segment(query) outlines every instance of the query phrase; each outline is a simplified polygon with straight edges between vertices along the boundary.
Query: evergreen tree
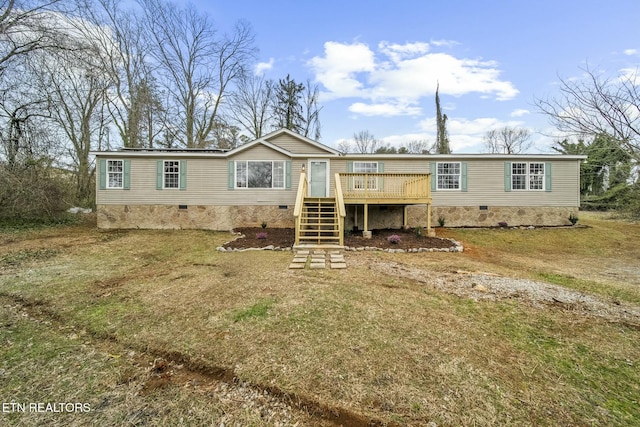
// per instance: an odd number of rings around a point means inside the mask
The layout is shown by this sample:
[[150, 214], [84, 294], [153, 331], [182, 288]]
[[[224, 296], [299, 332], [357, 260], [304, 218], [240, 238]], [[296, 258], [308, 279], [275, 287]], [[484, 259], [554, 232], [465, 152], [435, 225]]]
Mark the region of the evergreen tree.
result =
[[278, 128], [285, 128], [300, 134], [304, 134], [305, 122], [301, 100], [305, 89], [304, 84], [298, 84], [288, 74], [285, 79], [280, 79], [276, 90], [273, 110]]
[[451, 154], [451, 150], [449, 144], [448, 133], [446, 129], [446, 124], [447, 118], [446, 114], [442, 114], [440, 105], [439, 92], [439, 84], [438, 84], [435, 97], [436, 103], [436, 108], [437, 134], [436, 145], [435, 150], [436, 154]]

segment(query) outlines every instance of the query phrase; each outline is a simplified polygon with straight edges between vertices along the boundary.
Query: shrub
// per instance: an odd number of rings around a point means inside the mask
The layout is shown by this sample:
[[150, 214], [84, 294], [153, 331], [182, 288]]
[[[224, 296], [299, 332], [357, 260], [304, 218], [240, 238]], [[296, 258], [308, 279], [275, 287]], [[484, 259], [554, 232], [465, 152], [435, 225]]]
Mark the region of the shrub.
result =
[[577, 215], [571, 214], [570, 214], [570, 215], [568, 219], [571, 223], [573, 225], [575, 225], [578, 221], [579, 219]]
[[504, 228], [508, 227], [508, 223], [504, 221], [502, 221], [498, 223], [498, 226], [502, 228]]
[[419, 226], [415, 228], [415, 233], [417, 238], [422, 238], [423, 236], [423, 227], [421, 226]]
[[261, 224], [262, 229], [266, 229], [267, 225], [266, 221], [263, 221]]
[[398, 235], [394, 234], [387, 237], [388, 242], [392, 244], [397, 244], [401, 242], [401, 237]]
[[441, 216], [438, 217], [438, 223], [440, 227], [444, 227], [446, 220], [445, 222], [445, 217], [441, 215]]
[[268, 235], [266, 232], [260, 232], [256, 234], [256, 239], [260, 239], [262, 240], [267, 239]]

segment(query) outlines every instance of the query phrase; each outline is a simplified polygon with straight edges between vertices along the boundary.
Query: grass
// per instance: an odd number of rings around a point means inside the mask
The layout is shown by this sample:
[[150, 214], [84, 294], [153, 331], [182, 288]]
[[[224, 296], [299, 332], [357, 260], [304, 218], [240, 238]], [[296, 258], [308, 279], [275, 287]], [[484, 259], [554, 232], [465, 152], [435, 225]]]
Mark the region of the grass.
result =
[[[372, 273], [371, 263], [398, 262], [431, 271], [481, 271], [542, 280], [638, 306], [638, 253], [632, 240], [640, 235], [640, 225], [580, 215], [585, 228], [520, 230], [437, 230], [464, 243], [464, 254], [426, 253], [417, 254], [347, 253], [347, 270], [287, 270], [292, 255], [288, 252], [219, 253], [214, 248], [228, 239], [228, 234], [202, 231], [133, 231], [103, 232], [83, 225], [0, 234], [0, 352], [3, 401], [74, 401], [90, 403], [92, 410], [89, 414], [0, 414], [9, 425], [165, 424], [332, 425], [321, 412], [342, 414], [345, 425], [366, 425], [370, 421], [392, 425], [518, 425], [639, 425], [640, 330], [632, 324], [620, 324], [558, 307], [541, 307], [517, 300], [479, 301], [453, 295], [400, 275]], [[265, 409], [288, 405], [287, 416], [270, 417]], [[171, 369], [158, 373], [158, 359], [166, 360]], [[248, 401], [270, 398], [252, 408]]]

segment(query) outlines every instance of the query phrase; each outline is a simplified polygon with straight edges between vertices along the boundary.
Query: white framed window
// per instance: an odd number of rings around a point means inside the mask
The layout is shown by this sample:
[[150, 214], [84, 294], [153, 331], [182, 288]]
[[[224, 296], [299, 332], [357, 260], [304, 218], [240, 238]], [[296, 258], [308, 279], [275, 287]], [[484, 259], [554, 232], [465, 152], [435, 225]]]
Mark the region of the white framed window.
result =
[[[353, 161], [353, 172], [356, 173], [366, 174], [367, 173], [378, 173], [378, 162]], [[356, 190], [362, 190], [366, 189], [371, 190], [377, 190], [377, 180], [375, 176], [371, 176], [373, 177], [369, 177], [365, 185], [365, 177], [355, 177], [353, 183], [353, 188]]]
[[280, 189], [285, 188], [285, 161], [235, 161], [235, 188], [275, 188]]
[[511, 166], [511, 190], [529, 190], [540, 191], [545, 189], [545, 163], [531, 162], [532, 163], [520, 162], [514, 162]]
[[437, 190], [459, 190], [461, 187], [461, 162], [439, 162], [437, 165]]
[[124, 188], [124, 160], [106, 160], [106, 169], [106, 188], [111, 189], [120, 189]]
[[163, 188], [168, 189], [176, 189], [180, 188], [180, 162], [173, 160], [163, 161]]

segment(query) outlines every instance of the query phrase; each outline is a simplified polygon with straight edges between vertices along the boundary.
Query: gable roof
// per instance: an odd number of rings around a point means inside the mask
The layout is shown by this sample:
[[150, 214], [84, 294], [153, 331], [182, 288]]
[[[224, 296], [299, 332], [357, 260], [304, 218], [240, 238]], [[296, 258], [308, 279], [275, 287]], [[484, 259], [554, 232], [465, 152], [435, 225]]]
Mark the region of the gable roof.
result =
[[340, 155], [340, 152], [330, 147], [319, 142], [306, 137], [296, 133], [290, 130], [285, 128], [281, 128], [266, 135], [259, 139], [267, 141], [271, 139], [274, 139], [279, 136], [284, 134], [299, 140], [309, 145], [313, 146], [333, 155]]

